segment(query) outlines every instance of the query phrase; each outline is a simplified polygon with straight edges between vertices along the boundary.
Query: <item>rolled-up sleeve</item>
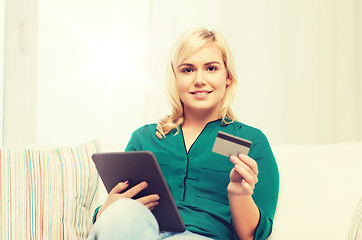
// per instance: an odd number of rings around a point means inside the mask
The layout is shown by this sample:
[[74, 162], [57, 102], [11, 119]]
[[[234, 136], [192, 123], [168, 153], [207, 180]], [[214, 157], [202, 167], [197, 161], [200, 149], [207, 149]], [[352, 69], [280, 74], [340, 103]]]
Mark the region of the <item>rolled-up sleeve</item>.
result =
[[268, 141], [264, 134], [260, 131], [258, 134], [257, 140], [253, 142], [252, 146], [250, 150], [249, 156], [256, 160], [258, 167], [259, 172], [258, 177], [259, 180], [255, 187], [253, 197], [254, 201], [258, 207], [260, 212], [260, 218], [259, 223], [256, 230], [255, 239], [260, 240], [266, 239], [272, 232], [273, 220], [277, 204], [279, 189], [279, 173], [276, 161], [273, 154]]

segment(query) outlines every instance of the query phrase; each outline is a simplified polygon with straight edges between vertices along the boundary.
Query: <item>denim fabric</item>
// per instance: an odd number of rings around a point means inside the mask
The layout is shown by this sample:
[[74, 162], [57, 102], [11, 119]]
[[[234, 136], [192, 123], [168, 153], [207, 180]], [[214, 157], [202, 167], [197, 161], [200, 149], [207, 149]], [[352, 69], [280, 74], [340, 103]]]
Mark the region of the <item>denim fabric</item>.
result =
[[193, 233], [187, 230], [186, 231], [182, 233], [164, 232], [160, 233], [161, 239], [172, 240], [211, 240], [213, 239]]
[[118, 200], [110, 205], [100, 216], [95, 223], [88, 237], [89, 240], [138, 240], [159, 240], [160, 238], [158, 224], [152, 213], [142, 204], [134, 200], [125, 198]]
[[134, 200], [125, 198], [118, 200], [109, 206], [100, 216], [95, 223], [89, 235], [88, 240], [141, 240], [158, 240], [162, 239], [173, 240], [210, 240], [212, 239], [187, 231], [182, 233], [164, 232], [159, 233], [158, 223], [152, 213], [142, 204]]

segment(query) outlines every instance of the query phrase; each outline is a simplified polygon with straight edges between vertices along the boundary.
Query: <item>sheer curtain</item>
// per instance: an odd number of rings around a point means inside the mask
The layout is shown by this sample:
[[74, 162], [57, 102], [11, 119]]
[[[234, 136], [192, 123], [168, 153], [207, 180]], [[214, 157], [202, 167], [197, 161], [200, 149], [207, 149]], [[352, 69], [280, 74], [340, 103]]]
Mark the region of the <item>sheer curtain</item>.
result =
[[[318, 144], [351, 141], [362, 141], [362, 44], [362, 5], [359, 0], [332, 1], [312, 0], [290, 2], [286, 0], [271, 1], [181, 1], [120, 1], [116, 0], [92, 1], [75, 0], [77, 1], [32, 0], [37, 2], [37, 52], [29, 55], [36, 63], [36, 74], [33, 78], [34, 88], [32, 92], [35, 103], [34, 110], [28, 118], [34, 119], [35, 125], [26, 129], [32, 133], [34, 137], [22, 141], [22, 134], [14, 124], [16, 115], [4, 116], [5, 129], [4, 142], [8, 145], [15, 143], [61, 143], [82, 141], [91, 138], [101, 138], [104, 143], [126, 144], [133, 130], [144, 124], [157, 121], [170, 111], [164, 92], [166, 69], [168, 54], [177, 37], [188, 28], [201, 26], [222, 31], [227, 39], [234, 54], [239, 82], [238, 96], [233, 104], [233, 108], [240, 121], [262, 129], [273, 143], [291, 143]], [[5, 96], [5, 108], [10, 109], [13, 101], [9, 96], [16, 93], [16, 88], [7, 89]], [[20, 48], [15, 35], [13, 41], [8, 41], [7, 48]], [[15, 80], [20, 83], [26, 79], [12, 77], [8, 73], [4, 83]], [[9, 49], [7, 54], [18, 54], [16, 50]], [[6, 68], [15, 69], [19, 67], [14, 64]]]

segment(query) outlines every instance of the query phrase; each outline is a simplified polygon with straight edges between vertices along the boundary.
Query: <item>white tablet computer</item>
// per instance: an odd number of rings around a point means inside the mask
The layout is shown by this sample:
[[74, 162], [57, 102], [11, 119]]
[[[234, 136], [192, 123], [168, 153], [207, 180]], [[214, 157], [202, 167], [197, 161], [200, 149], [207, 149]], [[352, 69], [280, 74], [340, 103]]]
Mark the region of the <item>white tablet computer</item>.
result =
[[160, 196], [159, 205], [155, 207], [152, 211], [159, 224], [160, 231], [184, 232], [185, 226], [163, 175], [155, 157], [153, 153], [148, 151], [136, 151], [132, 152], [123, 152], [101, 153], [96, 153], [91, 156], [108, 193], [120, 182], [128, 180], [130, 188], [143, 181], [148, 182], [148, 187], [135, 196], [134, 199], [151, 194], [157, 194]]

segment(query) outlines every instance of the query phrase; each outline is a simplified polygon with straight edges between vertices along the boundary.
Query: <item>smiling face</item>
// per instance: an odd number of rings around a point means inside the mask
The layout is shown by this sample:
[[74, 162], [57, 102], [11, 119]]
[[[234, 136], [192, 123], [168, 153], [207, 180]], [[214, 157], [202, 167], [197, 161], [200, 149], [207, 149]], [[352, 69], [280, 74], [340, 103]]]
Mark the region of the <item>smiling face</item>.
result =
[[183, 104], [185, 114], [191, 113], [206, 114], [210, 115], [210, 117], [216, 119], [220, 117], [219, 114], [221, 104], [225, 94], [226, 88], [231, 82], [231, 80], [227, 78], [227, 74], [223, 59], [221, 50], [213, 44], [210, 44], [200, 49], [194, 54], [187, 58], [177, 67], [176, 76], [176, 83], [180, 99]]

